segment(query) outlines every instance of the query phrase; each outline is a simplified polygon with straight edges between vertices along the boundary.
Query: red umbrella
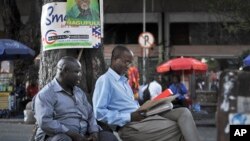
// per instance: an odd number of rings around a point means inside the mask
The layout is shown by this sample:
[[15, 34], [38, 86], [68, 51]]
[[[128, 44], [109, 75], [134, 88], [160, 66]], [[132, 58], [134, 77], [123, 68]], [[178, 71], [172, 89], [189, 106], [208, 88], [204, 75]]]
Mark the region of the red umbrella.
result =
[[[183, 78], [182, 79], [184, 83], [184, 74], [186, 73], [191, 74], [192, 72], [199, 73], [204, 73], [206, 72], [208, 68], [207, 64], [200, 61], [194, 58], [189, 58], [181, 57], [179, 58], [175, 58], [163, 63], [156, 68], [157, 72], [160, 73], [168, 72], [172, 71], [182, 73]], [[194, 95], [191, 97], [195, 97], [195, 92], [193, 90], [195, 89], [191, 89], [191, 95]], [[190, 84], [193, 85], [194, 83], [194, 82]]]
[[190, 58], [180, 57], [182, 58], [177, 58], [171, 59], [168, 61], [163, 63], [156, 68], [158, 73], [162, 73], [172, 71], [184, 71], [185, 73], [189, 73], [194, 71], [197, 72], [206, 72], [208, 67], [207, 64], [200, 61], [194, 58]]

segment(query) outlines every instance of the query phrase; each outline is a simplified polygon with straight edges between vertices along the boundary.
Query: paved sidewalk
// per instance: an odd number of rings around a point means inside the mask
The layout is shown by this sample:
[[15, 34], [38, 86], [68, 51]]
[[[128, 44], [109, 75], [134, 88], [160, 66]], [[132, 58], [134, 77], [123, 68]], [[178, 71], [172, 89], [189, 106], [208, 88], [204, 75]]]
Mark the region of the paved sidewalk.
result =
[[11, 122], [13, 123], [0, 122], [0, 139], [3, 141], [28, 141], [32, 134], [33, 126], [35, 125], [29, 125], [21, 123], [15, 122], [17, 123]]
[[[28, 141], [32, 134], [32, 132], [34, 125], [32, 124], [25, 124], [23, 121], [23, 119], [0, 119], [0, 139], [4, 141]], [[197, 121], [196, 119], [197, 128], [198, 126], [198, 131], [202, 140], [203, 141], [216, 141], [217, 139], [217, 132], [214, 122], [215, 124], [214, 120], [201, 120]]]
[[[32, 132], [34, 125], [32, 124], [24, 124], [22, 121], [18, 120], [13, 120], [10, 122], [6, 122], [8, 121], [1, 120], [0, 123], [0, 139], [3, 141], [28, 141], [32, 134]], [[217, 131], [215, 126], [196, 126], [198, 127], [198, 131], [202, 140], [203, 141], [216, 141], [217, 139], [216, 133]]]
[[18, 124], [24, 123], [24, 120], [20, 118], [15, 118], [11, 119], [0, 119], [0, 123], [20, 123]]
[[212, 126], [208, 127], [199, 127], [198, 125], [198, 132], [200, 133], [201, 141], [217, 141], [217, 131], [216, 127], [210, 127]]

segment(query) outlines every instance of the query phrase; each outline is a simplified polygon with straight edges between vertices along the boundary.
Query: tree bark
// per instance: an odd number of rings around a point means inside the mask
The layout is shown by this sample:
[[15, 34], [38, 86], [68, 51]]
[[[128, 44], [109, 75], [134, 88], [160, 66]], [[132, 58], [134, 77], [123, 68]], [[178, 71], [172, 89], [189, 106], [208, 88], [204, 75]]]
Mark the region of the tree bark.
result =
[[[1, 10], [0, 12], [3, 18], [6, 37], [17, 40], [25, 44], [35, 50], [38, 55], [40, 52], [39, 84], [40, 88], [41, 88], [54, 78], [56, 70], [56, 64], [60, 58], [66, 55], [77, 57], [81, 49], [68, 49], [52, 50], [43, 52], [41, 46], [41, 42], [40, 21], [42, 5], [52, 2], [66, 2], [66, 0], [34, 0], [30, 1], [30, 5], [31, 9], [28, 21], [24, 24], [22, 23], [20, 14], [17, 7], [15, 0], [1, 0], [0, 3]], [[87, 93], [91, 95], [89, 96], [91, 97], [96, 79], [103, 73], [105, 69], [105, 65], [103, 53], [103, 48], [97, 49], [83, 49], [83, 53], [80, 59], [82, 66], [82, 71], [83, 75], [80, 87]], [[15, 76], [22, 75], [27, 75], [31, 72], [27, 70], [35, 66], [31, 66], [34, 60], [26, 61], [15, 61]], [[37, 71], [34, 76], [38, 77]]]
[[[0, 13], [2, 17], [5, 35], [5, 38], [13, 39], [21, 42], [22, 43], [35, 50], [36, 54], [39, 54], [40, 50], [40, 23], [38, 19], [40, 16], [41, 10], [38, 8], [42, 6], [37, 5], [38, 1], [39, 0], [30, 1], [30, 3], [29, 7], [31, 7], [29, 18], [26, 24], [23, 24], [22, 19], [21, 21], [21, 16], [16, 3], [16, 0], [1, 0], [0, 5], [0, 9], [1, 9]], [[20, 79], [24, 83], [29, 79], [34, 79], [38, 78], [38, 71], [32, 70], [34, 71], [29, 71], [30, 67], [31, 68], [37, 67], [34, 64], [33, 60], [15, 60], [14, 63], [14, 75], [16, 79]], [[33, 73], [28, 73], [28, 72], [32, 72]]]
[[19, 38], [19, 31], [20, 29], [23, 25], [22, 21], [21, 23], [21, 18], [20, 13], [17, 7], [16, 2], [15, 0], [1, 0], [1, 6], [0, 6], [2, 18], [3, 20], [4, 30], [6, 38], [14, 39], [18, 40]]
[[[235, 23], [233, 24], [229, 24], [225, 21], [224, 27], [231, 33], [235, 33], [245, 31], [249, 32], [250, 30], [250, 8], [249, 10], [250, 5], [250, 1], [240, 0], [208, 0], [207, 3], [208, 6], [209, 4], [209, 10], [214, 13], [221, 14], [232, 20], [231, 23]], [[220, 19], [221, 21], [221, 16], [219, 16]]]

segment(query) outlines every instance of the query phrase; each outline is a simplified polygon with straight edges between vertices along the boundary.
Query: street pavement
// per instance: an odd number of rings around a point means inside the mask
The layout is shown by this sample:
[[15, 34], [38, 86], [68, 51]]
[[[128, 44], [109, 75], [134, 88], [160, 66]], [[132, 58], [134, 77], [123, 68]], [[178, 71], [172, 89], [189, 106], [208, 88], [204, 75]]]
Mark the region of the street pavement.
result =
[[201, 141], [217, 141], [217, 130], [215, 126], [198, 126], [198, 131], [200, 135], [201, 139]]
[[28, 141], [32, 133], [32, 130], [34, 125], [30, 125], [21, 123], [16, 123], [0, 122], [0, 140], [3, 141]]
[[[28, 141], [32, 134], [33, 124], [24, 124], [22, 119], [17, 119], [7, 120], [1, 119], [0, 122], [0, 141]], [[215, 126], [211, 125], [209, 125], [199, 124], [198, 126], [197, 124], [198, 130], [198, 131], [202, 140], [203, 141], [216, 141], [217, 135], [216, 136], [217, 131]]]

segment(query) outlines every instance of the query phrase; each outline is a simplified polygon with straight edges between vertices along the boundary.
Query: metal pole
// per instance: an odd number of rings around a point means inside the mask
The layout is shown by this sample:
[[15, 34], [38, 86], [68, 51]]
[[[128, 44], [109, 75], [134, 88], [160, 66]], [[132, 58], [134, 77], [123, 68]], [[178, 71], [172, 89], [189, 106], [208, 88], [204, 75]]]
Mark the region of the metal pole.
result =
[[[142, 75], [143, 79], [143, 84], [147, 83], [146, 82], [146, 67], [145, 69], [146, 65], [146, 50], [147, 49], [143, 48], [143, 77]], [[146, 32], [146, 0], [143, 0], [143, 32]]]
[[[99, 1], [100, 5], [100, 15], [101, 29], [101, 36], [103, 39], [104, 35], [104, 15], [103, 4], [103, 0], [101, 0]], [[103, 43], [103, 42], [102, 41], [102, 43]]]

